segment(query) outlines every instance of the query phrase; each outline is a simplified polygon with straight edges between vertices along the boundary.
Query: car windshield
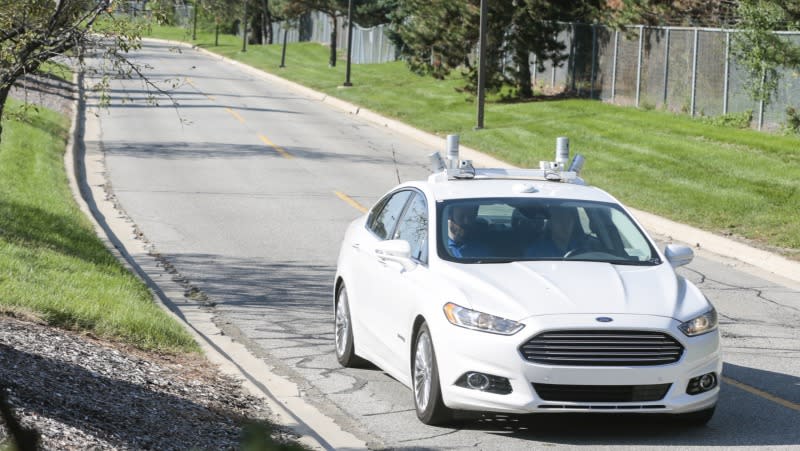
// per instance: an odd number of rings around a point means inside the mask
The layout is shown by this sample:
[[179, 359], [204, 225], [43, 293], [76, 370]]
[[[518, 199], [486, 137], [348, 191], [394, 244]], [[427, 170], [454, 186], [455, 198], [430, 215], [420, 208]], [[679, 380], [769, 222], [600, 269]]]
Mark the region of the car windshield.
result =
[[654, 265], [662, 263], [647, 238], [620, 206], [612, 203], [556, 199], [503, 198], [499, 199], [459, 199], [438, 202], [438, 254], [445, 260], [467, 263], [496, 263], [531, 260], [567, 260], [596, 261], [632, 265]]

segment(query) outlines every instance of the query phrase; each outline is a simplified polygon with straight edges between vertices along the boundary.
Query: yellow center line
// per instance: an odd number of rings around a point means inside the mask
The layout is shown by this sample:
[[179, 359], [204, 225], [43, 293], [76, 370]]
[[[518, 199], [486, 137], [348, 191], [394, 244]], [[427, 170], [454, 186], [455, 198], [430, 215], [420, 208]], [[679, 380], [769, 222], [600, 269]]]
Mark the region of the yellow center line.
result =
[[773, 402], [785, 407], [796, 411], [800, 411], [800, 404], [789, 401], [771, 394], [738, 381], [726, 377], [722, 377], [723, 381], [728, 384]]
[[367, 213], [368, 209], [349, 196], [343, 193], [338, 191], [334, 191], [334, 194], [342, 200], [349, 204], [349, 205], [363, 213]]
[[201, 92], [194, 83], [192, 79], [187, 77], [186, 80], [187, 84], [188, 84], [195, 88], [199, 92], [207, 97], [208, 99], [216, 101], [214, 100], [216, 100], [214, 96]]
[[259, 138], [267, 145], [271, 147], [281, 155], [285, 158], [290, 159], [294, 157], [289, 153], [279, 146], [273, 143], [269, 138], [262, 134], [258, 134]]
[[244, 123], [245, 123], [245, 121], [243, 117], [236, 112], [230, 108], [226, 107], [225, 110], [238, 120], [239, 122]]

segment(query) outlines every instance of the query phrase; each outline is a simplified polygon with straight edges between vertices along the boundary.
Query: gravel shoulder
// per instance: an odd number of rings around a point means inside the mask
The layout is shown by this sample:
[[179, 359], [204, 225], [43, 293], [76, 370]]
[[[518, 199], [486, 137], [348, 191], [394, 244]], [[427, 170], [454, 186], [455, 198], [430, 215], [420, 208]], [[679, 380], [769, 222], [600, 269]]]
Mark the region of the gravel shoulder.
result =
[[[162, 355], [142, 352], [120, 343], [102, 342], [88, 335], [53, 328], [37, 322], [0, 316], [0, 384], [22, 426], [36, 429], [41, 435], [41, 447], [48, 449], [237, 449], [241, 440], [241, 424], [265, 419], [268, 413], [260, 400], [244, 393], [238, 381], [222, 376], [199, 355]], [[1, 429], [0, 442], [7, 439], [6, 427]]]
[[[290, 431], [268, 427], [269, 411], [264, 400], [248, 394], [239, 380], [225, 376], [201, 355], [174, 355], [143, 352], [123, 343], [100, 340], [89, 334], [57, 329], [32, 318], [0, 313], [0, 388], [21, 425], [39, 431], [41, 449], [240, 449], [244, 429], [250, 437], [264, 444], [268, 435], [280, 441], [292, 441], [295, 437]], [[13, 98], [68, 114], [74, 105], [74, 90], [70, 83], [48, 78], [28, 78], [12, 91]], [[0, 417], [0, 450], [10, 437], [6, 425]]]

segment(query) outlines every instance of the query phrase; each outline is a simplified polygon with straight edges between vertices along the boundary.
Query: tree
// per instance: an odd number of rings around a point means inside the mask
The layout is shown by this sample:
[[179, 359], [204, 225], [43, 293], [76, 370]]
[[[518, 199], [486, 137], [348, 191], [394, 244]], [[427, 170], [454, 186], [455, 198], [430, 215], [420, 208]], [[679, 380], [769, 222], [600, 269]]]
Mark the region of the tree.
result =
[[730, 25], [734, 19], [737, 1], [733, 0], [610, 0], [606, 3], [604, 21], [619, 26], [639, 24], [655, 26], [673, 25], [678, 26], [686, 26], [725, 27]]
[[599, 16], [606, 2], [601, 0], [587, 0], [580, 2], [564, 2], [556, 0], [519, 0], [517, 7], [512, 8], [511, 23], [511, 32], [508, 38], [509, 52], [513, 55], [514, 67], [510, 69], [514, 76], [514, 83], [517, 88], [517, 93], [520, 98], [530, 98], [533, 94], [531, 85], [530, 56], [535, 54], [538, 71], [544, 70], [544, 61], [550, 60], [554, 64], [559, 64], [566, 59], [565, 46], [558, 38], [558, 34], [566, 27], [568, 22], [584, 21], [589, 22], [595, 17]]
[[[276, 9], [282, 16], [293, 18], [316, 11], [324, 13], [331, 19], [332, 26], [330, 41], [329, 65], [335, 68], [337, 60], [337, 43], [339, 24], [339, 19], [347, 16], [348, 0], [280, 0], [280, 6]], [[395, 6], [398, 0], [352, 0], [354, 12], [353, 22], [368, 26], [388, 22], [387, 15]]]
[[207, 21], [213, 23], [215, 32], [215, 45], [218, 45], [218, 36], [220, 31], [233, 33], [233, 23], [241, 18], [242, 14], [241, 12], [242, 0], [201, 0], [199, 3], [202, 13], [202, 17]]
[[800, 47], [774, 33], [777, 30], [800, 30], [800, 3], [780, 0], [740, 0], [737, 11], [739, 19], [737, 32], [733, 34], [733, 53], [738, 63], [746, 67], [748, 78], [746, 85], [752, 99], [768, 104], [776, 91], [782, 74], [780, 67], [791, 68], [800, 67]]
[[[504, 83], [511, 83], [517, 87], [517, 94], [524, 98], [532, 96], [530, 65], [530, 55], [535, 55], [540, 67], [545, 60], [561, 61], [564, 47], [556, 38], [567, 21], [580, 20], [589, 21], [606, 2], [602, 0], [586, 0], [578, 2], [564, 2], [556, 0], [505, 0], [490, 2], [488, 6], [488, 29], [486, 56], [487, 79], [486, 88], [491, 91], [499, 89]], [[411, 70], [441, 78], [456, 68], [462, 67], [468, 83], [465, 89], [474, 92], [477, 76], [473, 53], [477, 46], [479, 26], [479, 0], [460, 1], [442, 0], [400, 0], [396, 11], [391, 15], [394, 41], [398, 44]]]
[[[99, 49], [106, 60], [110, 61], [113, 69], [127, 73], [138, 72], [138, 68], [127, 62], [123, 53], [138, 47], [142, 25], [116, 20], [108, 11], [110, 0], [0, 0], [0, 120], [2, 120], [5, 104], [11, 89], [15, 82], [26, 75], [36, 73], [42, 64], [54, 58], [71, 53], [79, 57], [78, 62], [82, 64], [83, 50], [89, 48]], [[2, 136], [2, 126], [0, 121], [0, 140]]]
[[250, 26], [252, 30], [252, 39], [255, 43], [264, 44], [271, 44], [275, 41], [272, 32], [272, 24], [275, 20], [274, 14], [269, 0], [256, 0], [252, 6], [253, 10], [250, 20]]
[[335, 67], [337, 58], [336, 52], [339, 22], [338, 21], [339, 16], [346, 14], [347, 8], [347, 0], [284, 0], [281, 10], [283, 14], [288, 17], [296, 17], [316, 11], [319, 11], [325, 14], [331, 19], [332, 26], [330, 41], [329, 66]]

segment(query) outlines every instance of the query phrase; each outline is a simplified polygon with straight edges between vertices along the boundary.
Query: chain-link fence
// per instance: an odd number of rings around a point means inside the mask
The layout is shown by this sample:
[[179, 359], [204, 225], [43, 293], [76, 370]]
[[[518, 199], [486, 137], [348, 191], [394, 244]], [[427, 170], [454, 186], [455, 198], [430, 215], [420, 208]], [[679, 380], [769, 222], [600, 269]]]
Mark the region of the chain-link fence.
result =
[[[398, 55], [394, 45], [387, 36], [387, 25], [381, 25], [370, 28], [363, 28], [354, 23], [353, 29], [351, 58], [354, 64], [382, 63], [396, 60]], [[273, 23], [273, 35], [280, 38], [275, 41], [282, 44], [284, 27], [288, 26], [290, 30], [286, 39], [289, 43], [293, 42], [308, 41], [326, 44], [330, 43], [333, 26], [333, 20], [326, 14], [319, 12], [314, 12], [293, 24]], [[346, 17], [337, 17], [337, 48], [347, 49], [347, 22]]]
[[[800, 106], [800, 73], [795, 70], [785, 69], [771, 102], [766, 105], [751, 99], [746, 88], [747, 72], [733, 57], [730, 46], [735, 30], [671, 27], [667, 28], [633, 27], [617, 30], [597, 25], [572, 25], [567, 26], [559, 38], [566, 45], [567, 59], [557, 66], [544, 61], [544, 70], [535, 73], [534, 82], [540, 89], [556, 91], [569, 89], [583, 95], [622, 105], [658, 108], [705, 116], [752, 111], [754, 122], [758, 127], [778, 128], [785, 122], [786, 108]], [[800, 33], [780, 33], [780, 37], [800, 45]]]
[[[537, 61], [532, 59], [532, 83], [546, 92], [572, 91], [580, 95], [617, 104], [663, 109], [690, 114], [708, 116], [752, 111], [754, 123], [759, 127], [778, 128], [786, 121], [786, 107], [800, 107], [800, 71], [784, 69], [776, 92], [769, 104], [754, 102], [747, 93], [748, 73], [732, 56], [731, 43], [735, 30], [676, 27], [650, 27], [638, 26], [617, 30], [599, 25], [569, 24], [559, 33], [559, 40], [565, 44], [565, 59], [556, 65], [551, 61], [541, 61], [542, 71], [536, 71]], [[397, 60], [399, 53], [387, 35], [387, 25], [364, 29], [354, 23], [351, 58], [355, 64], [380, 63]], [[325, 13], [315, 12], [290, 23], [272, 23], [274, 43], [309, 41], [326, 44], [330, 43], [333, 20]], [[347, 17], [337, 17], [337, 48], [347, 49]], [[183, 26], [191, 24], [191, 6], [176, 8], [176, 16]], [[124, 8], [130, 15], [146, 14], [141, 1], [128, 1]], [[800, 33], [780, 33], [781, 37], [800, 45]]]

